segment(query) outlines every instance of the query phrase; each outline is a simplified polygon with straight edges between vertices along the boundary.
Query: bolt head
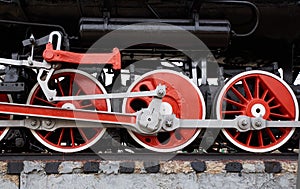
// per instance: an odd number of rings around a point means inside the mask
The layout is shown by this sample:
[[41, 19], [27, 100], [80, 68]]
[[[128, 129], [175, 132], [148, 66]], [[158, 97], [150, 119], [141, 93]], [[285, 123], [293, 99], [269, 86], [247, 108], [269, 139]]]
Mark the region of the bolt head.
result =
[[46, 125], [50, 126], [52, 122], [49, 120], [45, 122], [46, 124]]
[[241, 122], [242, 126], [247, 126], [248, 124], [247, 120], [242, 120], [242, 124]]
[[36, 126], [37, 125], [37, 121], [36, 120], [32, 120], [34, 121], [31, 121], [31, 126]]
[[255, 124], [255, 126], [259, 127], [262, 126], [262, 122], [260, 121], [256, 121]]
[[168, 127], [172, 127], [173, 123], [173, 121], [171, 120], [166, 120], [165, 125]]
[[159, 91], [158, 89], [158, 94], [161, 95], [165, 94], [164, 93], [164, 90], [160, 89]]

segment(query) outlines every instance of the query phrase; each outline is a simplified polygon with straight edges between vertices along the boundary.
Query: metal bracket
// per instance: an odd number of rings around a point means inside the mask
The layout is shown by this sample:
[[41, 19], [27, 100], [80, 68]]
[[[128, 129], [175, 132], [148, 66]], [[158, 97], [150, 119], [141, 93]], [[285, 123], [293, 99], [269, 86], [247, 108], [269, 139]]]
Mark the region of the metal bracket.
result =
[[149, 107], [141, 110], [137, 112], [137, 116], [136, 129], [142, 133], [147, 134], [152, 134], [156, 133], [160, 130], [161, 130], [162, 125], [161, 123], [162, 117], [160, 112], [160, 108], [162, 103], [162, 99], [156, 98], [154, 98], [149, 105]]
[[25, 83], [23, 82], [3, 82], [1, 83], [0, 84], [0, 90], [2, 93], [9, 92], [23, 92], [25, 89]]
[[48, 83], [55, 70], [54, 69], [46, 70], [44, 69], [40, 69], [38, 73], [37, 80], [48, 101], [52, 101], [56, 95], [57, 93], [57, 91], [55, 90], [50, 90], [48, 86]]
[[53, 37], [56, 36], [57, 36], [57, 42], [55, 51], [56, 50], [60, 50], [61, 48], [62, 37], [61, 33], [57, 31], [54, 31], [50, 33], [48, 43], [54, 44], [53, 43]]

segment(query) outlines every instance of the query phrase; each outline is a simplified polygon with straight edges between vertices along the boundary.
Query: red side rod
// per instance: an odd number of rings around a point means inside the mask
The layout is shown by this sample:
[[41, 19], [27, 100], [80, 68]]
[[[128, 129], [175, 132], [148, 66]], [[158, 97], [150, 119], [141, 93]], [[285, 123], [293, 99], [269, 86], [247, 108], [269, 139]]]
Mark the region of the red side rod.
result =
[[72, 110], [68, 109], [63, 109], [51, 107], [44, 106], [28, 105], [22, 104], [8, 103], [0, 102], [0, 113], [11, 115], [18, 115], [34, 117], [52, 118], [57, 119], [74, 120], [87, 121], [96, 122], [113, 123], [118, 124], [122, 123], [127, 124], [136, 124], [136, 114], [123, 114], [111, 112], [97, 111], [80, 110], [76, 109]]
[[120, 52], [118, 48], [114, 48], [112, 52], [113, 53], [85, 53], [85, 54], [59, 50], [54, 50], [53, 47], [52, 43], [47, 43], [46, 48], [43, 53], [43, 58], [48, 62], [63, 62], [73, 64], [111, 64], [113, 68], [113, 69], [117, 70], [121, 69], [121, 56]]

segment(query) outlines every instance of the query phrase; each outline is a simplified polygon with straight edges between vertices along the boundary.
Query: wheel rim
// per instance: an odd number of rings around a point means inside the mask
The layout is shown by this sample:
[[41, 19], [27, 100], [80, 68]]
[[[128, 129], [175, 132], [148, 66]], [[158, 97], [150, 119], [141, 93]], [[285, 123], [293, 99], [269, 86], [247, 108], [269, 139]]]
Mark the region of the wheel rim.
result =
[[[164, 108], [163, 112], [168, 112], [172, 111], [178, 118], [195, 119], [205, 119], [205, 106], [203, 96], [194, 84], [190, 82], [188, 78], [177, 72], [168, 70], [159, 70], [150, 72], [142, 76], [129, 87], [128, 92], [133, 92], [154, 90], [158, 84], [166, 85], [166, 96], [163, 98]], [[144, 147], [153, 151], [162, 152], [171, 152], [179, 150], [187, 146], [196, 138], [200, 131], [199, 129], [176, 129], [175, 131], [158, 133], [156, 136], [142, 135], [128, 130], [129, 133], [135, 141]], [[147, 108], [153, 97], [142, 97], [138, 98], [132, 98], [124, 99], [123, 104], [123, 112], [130, 113], [137, 112], [140, 108]]]
[[[61, 152], [77, 152], [88, 148], [97, 142], [103, 135], [105, 133], [105, 129], [93, 128], [60, 128], [52, 132], [46, 131], [39, 131], [31, 130], [31, 131], [38, 141], [50, 149]], [[56, 89], [58, 96], [101, 94], [106, 93], [104, 87], [94, 78], [88, 74], [79, 70], [65, 69], [66, 70], [61, 70], [54, 73], [49, 82], [50, 88]], [[28, 99], [27, 104], [58, 107], [58, 108], [79, 109], [110, 111], [111, 106], [108, 100], [90, 100], [70, 101], [48, 102], [39, 85], [35, 85], [30, 94]]]
[[[6, 102], [11, 103], [12, 101], [12, 99], [10, 95], [4, 94], [0, 94], [0, 102]], [[9, 127], [3, 128], [5, 127], [1, 127], [0, 130], [0, 142], [3, 139], [9, 130]], [[0, 114], [0, 120], [7, 120], [12, 119], [12, 116], [10, 115], [4, 114]]]
[[[263, 71], [249, 71], [237, 75], [227, 82], [220, 93], [217, 102], [217, 119], [233, 119], [239, 115], [246, 115], [252, 117], [258, 117], [260, 116], [267, 120], [298, 120], [298, 107], [296, 98], [289, 86], [280, 78], [273, 74]], [[278, 148], [288, 141], [294, 132], [296, 128], [266, 128], [258, 131], [238, 132], [234, 129], [224, 129], [222, 130], [227, 139], [236, 146], [244, 150], [251, 152], [267, 152], [272, 151]]]

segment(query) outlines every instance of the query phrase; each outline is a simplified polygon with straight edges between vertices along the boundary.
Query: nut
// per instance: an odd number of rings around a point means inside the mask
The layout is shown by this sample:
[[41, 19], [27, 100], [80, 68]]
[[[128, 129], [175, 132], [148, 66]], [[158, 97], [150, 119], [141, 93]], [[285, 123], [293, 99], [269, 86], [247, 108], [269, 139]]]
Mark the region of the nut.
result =
[[258, 121], [255, 122], [255, 126], [257, 127], [261, 127], [262, 126], [262, 122], [258, 120]]
[[173, 123], [173, 121], [171, 120], [167, 120], [166, 119], [165, 124], [167, 127], [172, 127]]
[[36, 126], [37, 124], [37, 120], [32, 120], [31, 122], [31, 126]]

